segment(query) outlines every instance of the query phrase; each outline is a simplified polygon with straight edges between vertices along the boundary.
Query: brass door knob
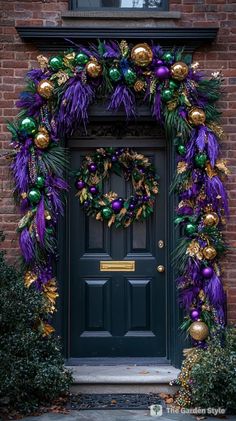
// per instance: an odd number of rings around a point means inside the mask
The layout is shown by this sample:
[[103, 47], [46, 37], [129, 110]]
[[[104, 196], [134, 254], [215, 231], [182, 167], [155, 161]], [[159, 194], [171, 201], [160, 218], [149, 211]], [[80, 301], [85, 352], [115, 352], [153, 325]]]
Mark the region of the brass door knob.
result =
[[165, 267], [162, 265], [158, 265], [157, 270], [158, 272], [163, 273], [165, 271]]

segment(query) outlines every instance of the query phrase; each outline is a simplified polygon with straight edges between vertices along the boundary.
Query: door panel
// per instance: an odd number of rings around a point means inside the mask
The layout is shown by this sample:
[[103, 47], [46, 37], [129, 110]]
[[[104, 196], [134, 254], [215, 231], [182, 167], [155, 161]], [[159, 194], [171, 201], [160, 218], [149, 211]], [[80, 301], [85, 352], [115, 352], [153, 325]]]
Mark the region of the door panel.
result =
[[[158, 248], [158, 240], [166, 240], [166, 153], [164, 146], [148, 147], [147, 141], [139, 144], [135, 149], [149, 158], [154, 164], [160, 177], [160, 191], [156, 199], [154, 214], [143, 223], [137, 222], [127, 229], [112, 227], [108, 229], [107, 224], [87, 217], [81, 208], [72, 181], [69, 208], [70, 234], [69, 249], [70, 275], [70, 299], [69, 307], [70, 329], [70, 358], [80, 357], [139, 356], [153, 356], [166, 357], [166, 345], [166, 273], [158, 273], [156, 269], [159, 264], [166, 265], [166, 248]], [[135, 260], [135, 272], [100, 272], [100, 260]], [[132, 194], [131, 184], [113, 173], [109, 180], [104, 182], [103, 188], [105, 192], [111, 190], [116, 191], [119, 196], [127, 197]], [[71, 170], [77, 169], [85, 155], [93, 153], [95, 148], [74, 147], [71, 153]], [[103, 146], [100, 139], [98, 147]]]

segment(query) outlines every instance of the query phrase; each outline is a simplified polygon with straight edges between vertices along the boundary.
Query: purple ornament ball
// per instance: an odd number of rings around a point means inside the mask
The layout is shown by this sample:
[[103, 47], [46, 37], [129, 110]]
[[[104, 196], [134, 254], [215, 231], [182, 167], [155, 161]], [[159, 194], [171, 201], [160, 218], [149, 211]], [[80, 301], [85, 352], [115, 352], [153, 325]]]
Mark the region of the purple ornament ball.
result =
[[149, 200], [149, 196], [145, 195], [142, 197], [142, 201], [144, 202], [148, 202]]
[[163, 64], [163, 61], [159, 59], [158, 61], [157, 59], [157, 65], [159, 66]]
[[117, 162], [117, 156], [113, 155], [111, 158], [112, 163], [113, 162]]
[[77, 180], [75, 183], [75, 185], [76, 189], [81, 190], [85, 187], [85, 182], [82, 180]]
[[83, 203], [83, 206], [85, 209], [89, 207], [90, 205], [90, 201], [89, 200], [85, 200]]
[[91, 163], [88, 165], [88, 169], [90, 173], [95, 173], [97, 170], [97, 165], [95, 163]]
[[122, 203], [119, 199], [115, 199], [115, 201], [114, 199], [111, 205], [112, 209], [114, 212], [115, 213], [119, 213], [123, 206], [123, 201]]
[[189, 206], [185, 205], [178, 209], [178, 214], [181, 215], [193, 215], [193, 208]]
[[190, 313], [190, 316], [193, 321], [195, 321], [199, 319], [200, 315], [200, 311], [197, 309], [192, 309]]
[[89, 190], [92, 195], [96, 195], [98, 192], [98, 190], [96, 186], [91, 186], [90, 185]]
[[133, 211], [135, 208], [135, 204], [134, 203], [130, 203], [129, 208], [130, 211]]
[[212, 277], [213, 276], [213, 272], [214, 272], [212, 268], [213, 267], [204, 267], [201, 272], [203, 277], [208, 279]]
[[168, 79], [170, 75], [170, 69], [169, 71], [168, 67], [165, 66], [162, 66], [158, 67], [155, 71], [155, 73], [156, 77], [157, 77], [162, 80]]

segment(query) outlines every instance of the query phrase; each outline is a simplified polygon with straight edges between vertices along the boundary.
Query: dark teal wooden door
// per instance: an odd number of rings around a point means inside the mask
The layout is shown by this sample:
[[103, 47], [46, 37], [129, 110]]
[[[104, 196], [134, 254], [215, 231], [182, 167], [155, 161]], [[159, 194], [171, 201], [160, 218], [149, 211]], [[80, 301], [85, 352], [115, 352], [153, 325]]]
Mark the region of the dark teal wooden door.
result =
[[[75, 196], [76, 192], [72, 182], [69, 207], [69, 223], [70, 229], [69, 252], [70, 290], [69, 303], [69, 345], [71, 358], [84, 357], [128, 357], [150, 356], [165, 357], [167, 352], [166, 347], [166, 331], [167, 319], [166, 296], [166, 272], [160, 273], [156, 270], [158, 265], [166, 266], [166, 205], [168, 192], [166, 186], [166, 154], [164, 146], [149, 146], [139, 140], [138, 145], [133, 148], [148, 157], [154, 164], [160, 177], [160, 191], [156, 200], [154, 214], [144, 223], [135, 223], [127, 229], [108, 228], [107, 225], [92, 218], [86, 217], [79, 204], [79, 200]], [[100, 272], [100, 264], [102, 260], [111, 260], [120, 261], [131, 260], [135, 261], [135, 272]], [[104, 184], [104, 191], [113, 190], [124, 197], [131, 195], [131, 186], [116, 174], [112, 174], [111, 179]], [[95, 148], [85, 147], [74, 147], [71, 153], [71, 169], [77, 169], [85, 155], [94, 152]], [[160, 247], [160, 241], [164, 241], [164, 247]], [[108, 146], [102, 144], [100, 139], [100, 146]]]

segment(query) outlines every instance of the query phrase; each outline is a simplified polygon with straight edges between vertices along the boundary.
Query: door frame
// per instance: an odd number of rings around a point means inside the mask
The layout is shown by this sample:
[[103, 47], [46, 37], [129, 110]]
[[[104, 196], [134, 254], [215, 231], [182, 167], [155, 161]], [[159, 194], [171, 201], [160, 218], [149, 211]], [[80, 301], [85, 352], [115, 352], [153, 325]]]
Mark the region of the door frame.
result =
[[[175, 208], [177, 204], [177, 199], [174, 194], [168, 192], [166, 196], [168, 198], [166, 206], [167, 210], [167, 236], [166, 241], [168, 245], [167, 250], [168, 273], [167, 292], [167, 359], [172, 366], [179, 367], [182, 360], [182, 351], [184, 344], [184, 337], [180, 333], [179, 327], [182, 314], [181, 310], [179, 309], [177, 292], [175, 280], [176, 277], [171, 262], [171, 252], [175, 249], [179, 235], [178, 229], [175, 228], [174, 221]], [[69, 358], [69, 351], [68, 347], [69, 341], [69, 322], [70, 305], [69, 301], [70, 293], [70, 267], [68, 259], [69, 255], [68, 251], [69, 243], [69, 231], [67, 228], [70, 224], [68, 208], [69, 204], [69, 197], [66, 201], [65, 216], [60, 218], [58, 226], [58, 240], [59, 258], [56, 266], [56, 270], [60, 295], [58, 301], [58, 310], [55, 316], [54, 323], [57, 333], [62, 337], [63, 347], [63, 352], [66, 362]], [[126, 117], [122, 112], [118, 112], [115, 116], [107, 111], [104, 105], [94, 105], [90, 111], [90, 122], [95, 121], [102, 124], [111, 121], [120, 121]], [[170, 187], [175, 170], [176, 165], [174, 144], [166, 139], [167, 168], [166, 181], [166, 185]], [[150, 110], [145, 107], [141, 107], [138, 111], [138, 120], [150, 124], [153, 120], [150, 114]], [[72, 137], [78, 138], [76, 134]], [[68, 282], [63, 281], [68, 278]], [[66, 177], [68, 181], [68, 173]]]

